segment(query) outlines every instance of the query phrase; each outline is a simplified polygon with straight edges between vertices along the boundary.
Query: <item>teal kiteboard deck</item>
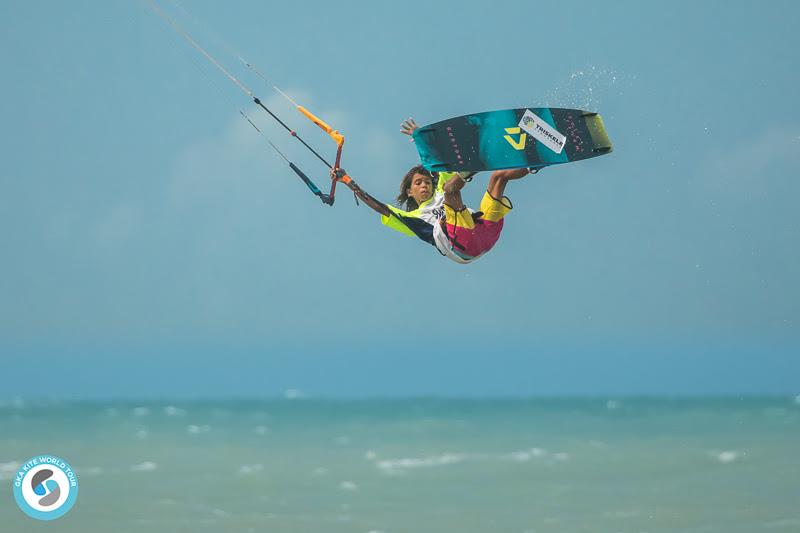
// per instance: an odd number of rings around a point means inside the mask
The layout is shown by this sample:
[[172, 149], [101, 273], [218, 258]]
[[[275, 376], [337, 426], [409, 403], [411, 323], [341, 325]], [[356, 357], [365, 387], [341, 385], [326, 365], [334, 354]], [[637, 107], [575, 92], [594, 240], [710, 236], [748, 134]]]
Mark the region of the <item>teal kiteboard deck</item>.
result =
[[609, 153], [613, 148], [601, 118], [597, 113], [573, 109], [555, 108], [524, 108], [471, 114], [449, 119], [418, 128], [413, 135], [423, 166], [432, 171], [480, 171], [519, 168], [536, 168], [586, 159]]

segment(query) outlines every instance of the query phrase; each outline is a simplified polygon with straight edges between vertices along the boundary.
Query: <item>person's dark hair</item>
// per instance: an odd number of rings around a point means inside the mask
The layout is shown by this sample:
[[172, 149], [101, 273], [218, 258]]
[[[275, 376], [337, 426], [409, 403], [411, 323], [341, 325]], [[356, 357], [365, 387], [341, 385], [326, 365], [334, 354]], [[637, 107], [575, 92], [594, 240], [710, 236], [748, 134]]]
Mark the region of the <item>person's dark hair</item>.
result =
[[420, 165], [418, 165], [411, 168], [406, 174], [402, 180], [400, 186], [400, 192], [396, 199], [397, 205], [403, 207], [408, 211], [412, 211], [418, 208], [419, 206], [414, 198], [408, 195], [408, 190], [411, 186], [413, 178], [416, 174], [421, 174], [430, 177], [432, 181], [432, 186], [433, 190], [436, 190], [438, 177], [438, 173], [429, 171]]

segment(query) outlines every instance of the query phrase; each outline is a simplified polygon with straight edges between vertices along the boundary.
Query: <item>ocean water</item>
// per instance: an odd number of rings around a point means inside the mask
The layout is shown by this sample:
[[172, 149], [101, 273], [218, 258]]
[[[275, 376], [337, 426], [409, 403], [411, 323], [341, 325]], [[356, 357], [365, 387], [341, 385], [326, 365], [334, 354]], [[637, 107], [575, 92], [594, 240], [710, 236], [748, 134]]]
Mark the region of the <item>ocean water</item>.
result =
[[[332, 401], [310, 399], [253, 401], [102, 403], [8, 403], [0, 406], [0, 485], [0, 532], [50, 531], [92, 533], [163, 532], [514, 532], [519, 533], [800, 532], [800, 398], [728, 399], [436, 399]], [[21, 461], [43, 452], [62, 456], [78, 471], [81, 492], [73, 510], [55, 523], [35, 522], [15, 507], [10, 481]]]

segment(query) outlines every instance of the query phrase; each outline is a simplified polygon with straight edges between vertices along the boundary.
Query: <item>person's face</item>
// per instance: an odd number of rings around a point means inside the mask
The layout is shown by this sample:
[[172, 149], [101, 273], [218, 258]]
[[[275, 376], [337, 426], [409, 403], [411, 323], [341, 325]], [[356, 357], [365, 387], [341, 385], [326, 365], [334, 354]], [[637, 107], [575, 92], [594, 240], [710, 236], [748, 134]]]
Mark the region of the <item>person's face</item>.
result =
[[411, 185], [407, 191], [407, 194], [415, 200], [417, 204], [421, 204], [425, 201], [431, 198], [433, 192], [432, 185], [432, 180], [430, 177], [423, 174], [415, 174], [411, 181]]

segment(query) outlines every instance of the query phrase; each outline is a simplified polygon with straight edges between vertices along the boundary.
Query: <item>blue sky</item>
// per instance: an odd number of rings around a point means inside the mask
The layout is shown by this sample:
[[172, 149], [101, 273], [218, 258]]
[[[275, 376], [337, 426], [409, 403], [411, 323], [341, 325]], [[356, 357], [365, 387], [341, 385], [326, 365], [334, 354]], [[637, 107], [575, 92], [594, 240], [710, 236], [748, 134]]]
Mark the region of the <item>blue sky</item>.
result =
[[[0, 398], [31, 394], [24, 378], [32, 369], [49, 368], [43, 383], [50, 396], [273, 396], [293, 387], [318, 396], [557, 394], [797, 394], [800, 371], [799, 237], [800, 113], [797, 104], [798, 4], [777, 1], [764, 8], [748, 2], [593, 3], [473, 2], [336, 3], [162, 2], [193, 35], [315, 145], [333, 154], [332, 143], [236, 61], [234, 50], [256, 65], [276, 84], [347, 136], [344, 166], [370, 193], [389, 202], [402, 176], [416, 161], [416, 150], [397, 130], [407, 115], [427, 123], [470, 112], [525, 106], [578, 107], [600, 111], [616, 148], [611, 156], [551, 169], [508, 188], [515, 206], [499, 244], [489, 255], [466, 267], [450, 263], [425, 244], [383, 229], [372, 212], [342, 193], [333, 209], [321, 205], [237, 113], [242, 107], [293, 160], [317, 178], [327, 172], [141, 2], [0, 2], [0, 51], [3, 73], [0, 221]], [[464, 199], [477, 203], [486, 176], [471, 183]]]

